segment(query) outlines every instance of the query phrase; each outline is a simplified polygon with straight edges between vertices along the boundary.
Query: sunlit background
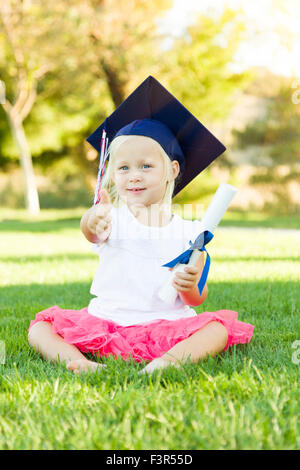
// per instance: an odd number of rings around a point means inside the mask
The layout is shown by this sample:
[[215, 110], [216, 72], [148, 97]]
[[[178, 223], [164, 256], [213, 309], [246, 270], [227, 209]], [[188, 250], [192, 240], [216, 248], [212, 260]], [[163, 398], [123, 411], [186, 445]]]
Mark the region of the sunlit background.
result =
[[37, 214], [41, 208], [73, 208], [91, 205], [96, 180], [98, 155], [84, 140], [148, 75], [153, 75], [226, 145], [228, 150], [175, 198], [175, 203], [198, 202], [206, 204], [222, 180], [238, 186], [239, 192], [231, 208], [240, 214], [298, 215], [300, 203], [299, 165], [300, 161], [300, 36], [299, 32], [300, 4], [297, 0], [200, 0], [183, 0], [146, 2], [134, 0], [61, 0], [47, 7], [39, 0], [8, 0], [0, 9], [0, 73], [1, 83], [0, 132], [0, 205], [8, 209], [27, 208], [28, 213]]
[[[300, 12], [300, 3], [296, 0], [286, 0], [280, 1], [270, 0], [254, 1], [250, 2], [246, 0], [198, 0], [174, 0], [174, 4], [162, 22], [161, 28], [171, 36], [179, 36], [186, 33], [186, 28], [195, 22], [197, 13], [209, 15], [213, 18], [218, 18], [227, 7], [240, 11], [241, 17], [245, 23], [247, 33], [245, 38], [241, 43], [236, 53], [231, 67], [232, 71], [241, 71], [254, 66], [266, 67], [272, 73], [288, 77], [300, 77], [300, 64], [299, 60], [300, 44], [299, 26]], [[172, 37], [165, 40], [165, 47], [172, 46]], [[223, 37], [220, 35], [220, 43], [226, 45], [226, 32]]]

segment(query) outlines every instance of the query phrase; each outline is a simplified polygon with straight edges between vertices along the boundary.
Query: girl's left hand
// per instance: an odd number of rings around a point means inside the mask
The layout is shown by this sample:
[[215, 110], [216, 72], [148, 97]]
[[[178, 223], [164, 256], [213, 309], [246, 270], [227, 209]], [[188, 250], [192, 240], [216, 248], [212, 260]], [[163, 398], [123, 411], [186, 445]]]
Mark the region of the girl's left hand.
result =
[[196, 266], [187, 266], [184, 268], [184, 272], [176, 272], [172, 283], [176, 290], [182, 292], [186, 292], [194, 288], [198, 283], [200, 279], [201, 275], [200, 269]]

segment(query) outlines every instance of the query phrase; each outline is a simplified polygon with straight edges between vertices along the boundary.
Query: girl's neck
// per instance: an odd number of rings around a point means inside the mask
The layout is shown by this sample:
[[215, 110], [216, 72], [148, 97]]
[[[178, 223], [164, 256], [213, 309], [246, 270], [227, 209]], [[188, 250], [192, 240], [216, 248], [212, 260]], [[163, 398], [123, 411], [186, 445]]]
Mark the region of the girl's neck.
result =
[[172, 218], [171, 207], [167, 207], [159, 204], [153, 204], [149, 206], [145, 206], [133, 205], [127, 207], [131, 212], [141, 224], [148, 226], [158, 227], [162, 227], [168, 225]]

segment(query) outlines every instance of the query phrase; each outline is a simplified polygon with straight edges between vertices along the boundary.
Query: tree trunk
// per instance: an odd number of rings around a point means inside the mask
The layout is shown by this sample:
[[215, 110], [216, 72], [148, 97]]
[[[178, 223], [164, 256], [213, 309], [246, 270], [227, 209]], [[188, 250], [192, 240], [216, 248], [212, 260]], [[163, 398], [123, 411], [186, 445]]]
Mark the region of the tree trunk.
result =
[[125, 82], [122, 82], [119, 76], [117, 69], [113, 65], [108, 63], [104, 58], [101, 58], [100, 61], [103, 71], [105, 75], [107, 84], [114, 104], [117, 108], [125, 99], [125, 94], [124, 90], [125, 86]]
[[15, 119], [9, 116], [9, 121], [13, 136], [19, 150], [20, 163], [22, 169], [24, 186], [25, 200], [26, 209], [28, 210], [30, 214], [35, 215], [40, 214], [40, 209], [39, 200], [33, 168], [31, 155], [29, 147], [22, 123]]

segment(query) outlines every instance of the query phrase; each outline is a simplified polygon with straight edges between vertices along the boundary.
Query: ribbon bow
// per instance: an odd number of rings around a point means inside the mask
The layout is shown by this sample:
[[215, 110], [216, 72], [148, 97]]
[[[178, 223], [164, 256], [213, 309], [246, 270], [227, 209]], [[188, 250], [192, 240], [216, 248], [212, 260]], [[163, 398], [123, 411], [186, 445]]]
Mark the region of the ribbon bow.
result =
[[173, 267], [179, 263], [184, 264], [188, 264], [191, 255], [193, 251], [197, 249], [200, 251], [205, 251], [207, 254], [205, 265], [203, 269], [201, 277], [198, 284], [198, 288], [201, 297], [201, 295], [206, 282], [209, 270], [210, 264], [210, 257], [205, 247], [205, 245], [209, 243], [213, 237], [213, 235], [210, 231], [206, 230], [199, 234], [193, 243], [189, 240], [190, 248], [168, 263], [163, 265], [163, 267]]

